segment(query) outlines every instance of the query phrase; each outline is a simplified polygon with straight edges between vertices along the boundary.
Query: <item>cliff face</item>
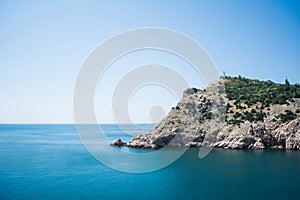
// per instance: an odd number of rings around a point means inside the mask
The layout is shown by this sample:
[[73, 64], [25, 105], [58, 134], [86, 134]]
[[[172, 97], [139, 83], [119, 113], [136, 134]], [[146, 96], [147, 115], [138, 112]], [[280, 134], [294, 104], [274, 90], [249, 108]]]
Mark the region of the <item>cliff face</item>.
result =
[[300, 150], [300, 85], [290, 85], [287, 80], [285, 84], [277, 84], [270, 81], [265, 82], [238, 77], [225, 77], [203, 89], [190, 88], [185, 91], [181, 100], [153, 130], [147, 133], [133, 137], [126, 146], [136, 148], [151, 148], [155, 149], [167, 146], [171, 147], [194, 146], [209, 146], [219, 148], [246, 149], [283, 148], [295, 150]]

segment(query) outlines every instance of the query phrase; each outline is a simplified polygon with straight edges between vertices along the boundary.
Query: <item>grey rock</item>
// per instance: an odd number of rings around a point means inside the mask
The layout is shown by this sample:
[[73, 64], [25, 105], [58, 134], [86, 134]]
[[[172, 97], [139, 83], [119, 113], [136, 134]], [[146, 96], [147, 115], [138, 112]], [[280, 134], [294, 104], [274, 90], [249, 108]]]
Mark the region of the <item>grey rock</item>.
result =
[[296, 132], [298, 133], [292, 134], [287, 138], [286, 143], [286, 149], [293, 150], [299, 150], [300, 148], [300, 131]]
[[253, 146], [252, 148], [255, 149], [264, 149], [265, 148], [264, 144], [260, 141], [256, 141]]
[[121, 140], [121, 138], [119, 138], [111, 142], [111, 146], [121, 147], [122, 146], [126, 146], [126, 143]]
[[236, 141], [238, 142], [233, 143], [231, 147], [233, 149], [244, 149], [246, 146], [247, 145], [243, 142]]
[[199, 90], [195, 88], [189, 88], [187, 89], [183, 92], [184, 97], [185, 96], [189, 96], [188, 95], [194, 94]]

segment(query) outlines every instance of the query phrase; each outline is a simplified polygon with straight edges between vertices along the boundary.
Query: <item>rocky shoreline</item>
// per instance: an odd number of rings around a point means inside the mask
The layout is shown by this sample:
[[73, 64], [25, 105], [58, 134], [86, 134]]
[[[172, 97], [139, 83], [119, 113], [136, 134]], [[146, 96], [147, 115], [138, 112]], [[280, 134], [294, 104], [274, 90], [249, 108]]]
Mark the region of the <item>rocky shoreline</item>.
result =
[[[260, 102], [256, 102], [248, 105], [243, 100], [238, 102], [234, 99], [227, 96], [222, 89], [226, 88], [227, 84], [232, 84], [235, 79], [223, 79], [201, 90], [193, 88], [190, 88], [185, 91], [181, 100], [155, 128], [149, 132], [134, 136], [127, 144], [119, 138], [113, 141], [110, 145], [119, 147], [124, 146], [132, 148], [157, 149], [164, 147], [208, 147], [234, 149], [259, 149], [272, 148], [279, 149], [300, 150], [300, 117], [299, 113], [300, 103], [300, 98], [293, 97], [286, 99], [286, 103], [271, 104], [267, 106]], [[238, 86], [241, 90], [243, 87]], [[273, 88], [279, 84], [272, 86]]]
[[142, 135], [138, 135], [134, 137], [127, 143], [124, 142], [119, 138], [113, 141], [110, 145], [119, 147], [124, 146], [132, 148], [153, 149], [157, 149], [168, 146], [169, 147], [209, 147], [231, 149], [264, 149], [268, 148], [279, 149], [296, 150], [300, 150], [300, 136], [299, 129], [296, 133], [292, 127], [295, 125], [299, 127], [300, 125], [300, 118], [292, 122], [270, 132], [265, 129], [263, 124], [257, 125], [259, 124], [245, 125], [249, 128], [247, 133], [243, 134], [238, 131], [233, 131], [232, 133], [224, 132], [220, 132], [217, 134], [216, 141], [212, 142], [204, 141], [204, 137], [200, 135], [185, 143], [181, 141], [177, 143], [171, 140], [175, 138], [175, 135], [173, 134], [166, 137], [156, 137], [151, 134], [147, 133]]

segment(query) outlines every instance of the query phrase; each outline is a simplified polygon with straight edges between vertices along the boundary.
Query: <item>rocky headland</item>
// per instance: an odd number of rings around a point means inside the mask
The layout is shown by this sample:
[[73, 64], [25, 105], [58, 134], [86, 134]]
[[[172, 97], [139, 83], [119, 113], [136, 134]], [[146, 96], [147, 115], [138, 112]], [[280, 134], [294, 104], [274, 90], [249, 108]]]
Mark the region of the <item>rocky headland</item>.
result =
[[271, 81], [261, 81], [244, 78], [240, 77], [223, 77], [219, 80], [202, 89], [190, 88], [184, 91], [183, 96], [176, 106], [172, 108], [166, 117], [149, 132], [135, 136], [127, 144], [119, 138], [112, 142], [111, 145], [116, 146], [127, 146], [133, 148], [143, 148], [158, 149], [164, 147], [198, 147], [205, 146], [218, 148], [241, 149], [259, 149], [272, 148], [296, 150], [300, 150], [300, 84], [292, 85], [286, 80], [285, 84], [278, 84]]

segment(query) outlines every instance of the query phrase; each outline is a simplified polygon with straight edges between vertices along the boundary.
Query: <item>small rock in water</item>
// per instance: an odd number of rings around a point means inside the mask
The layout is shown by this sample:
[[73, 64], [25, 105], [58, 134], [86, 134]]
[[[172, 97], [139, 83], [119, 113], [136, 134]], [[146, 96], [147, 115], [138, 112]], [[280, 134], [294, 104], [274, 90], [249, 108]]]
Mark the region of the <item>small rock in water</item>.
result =
[[124, 146], [127, 144], [120, 139], [122, 138], [119, 138], [111, 142], [111, 146], [122, 147], [120, 146]]

